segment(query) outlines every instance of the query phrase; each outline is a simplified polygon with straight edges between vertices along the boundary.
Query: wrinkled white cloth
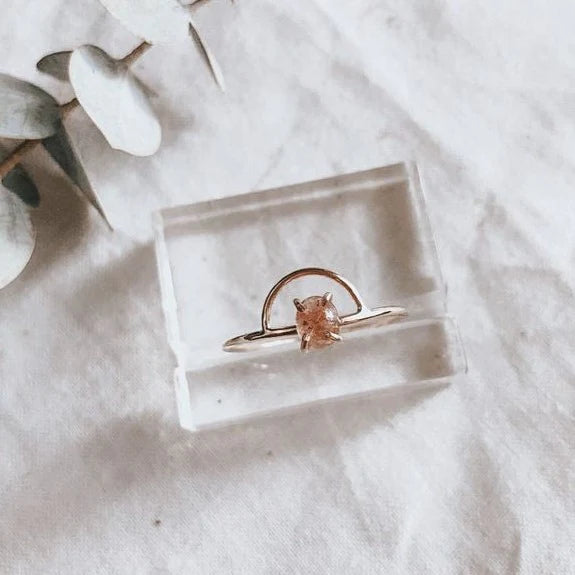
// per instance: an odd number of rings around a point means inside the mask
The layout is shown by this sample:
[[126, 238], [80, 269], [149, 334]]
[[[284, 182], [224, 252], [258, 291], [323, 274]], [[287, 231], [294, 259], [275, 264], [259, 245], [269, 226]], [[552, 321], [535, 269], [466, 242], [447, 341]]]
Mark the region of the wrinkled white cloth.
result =
[[[0, 292], [0, 572], [8, 574], [298, 574], [569, 574], [575, 572], [575, 357], [574, 353], [575, 183], [575, 5], [571, 1], [511, 0], [504, 2], [317, 0], [210, 2], [196, 12], [198, 26], [224, 70], [228, 92], [219, 92], [192, 44], [153, 47], [134, 68], [156, 94], [154, 101], [164, 127], [164, 144], [156, 156], [142, 160], [111, 150], [80, 109], [67, 122], [117, 232], [111, 234], [39, 149], [26, 162], [40, 184], [44, 202], [34, 215], [39, 240], [31, 263], [17, 281]], [[356, 404], [194, 436], [178, 428], [153, 250], [150, 213], [158, 208], [387, 164], [405, 158], [417, 158], [424, 173], [428, 203], [449, 293], [449, 311], [458, 318], [471, 369], [465, 382], [436, 392]], [[3, 0], [0, 24], [0, 70], [37, 82], [65, 101], [72, 92], [35, 71], [35, 62], [46, 53], [93, 42], [119, 57], [139, 42], [94, 0], [49, 0], [39, 3]]]

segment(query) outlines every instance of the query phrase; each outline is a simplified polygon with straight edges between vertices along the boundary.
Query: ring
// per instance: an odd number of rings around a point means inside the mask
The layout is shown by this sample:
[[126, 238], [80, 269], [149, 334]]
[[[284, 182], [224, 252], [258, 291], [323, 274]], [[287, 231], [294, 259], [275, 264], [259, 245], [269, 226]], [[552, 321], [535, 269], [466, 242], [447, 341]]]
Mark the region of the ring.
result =
[[[370, 327], [378, 327], [391, 324], [408, 316], [405, 308], [397, 306], [380, 307], [372, 309], [366, 306], [353, 284], [335, 272], [320, 268], [304, 268], [293, 272], [282, 278], [271, 290], [265, 300], [262, 310], [261, 330], [235, 337], [223, 343], [223, 350], [227, 352], [243, 352], [300, 341], [300, 349], [304, 352], [328, 347], [334, 343], [342, 341], [342, 334]], [[356, 313], [340, 316], [333, 300], [333, 296], [329, 291], [321, 296], [314, 295], [302, 300], [294, 299], [294, 305], [296, 309], [294, 325], [278, 328], [269, 327], [272, 306], [281, 289], [294, 280], [306, 276], [326, 276], [341, 285], [350, 295], [357, 307]]]

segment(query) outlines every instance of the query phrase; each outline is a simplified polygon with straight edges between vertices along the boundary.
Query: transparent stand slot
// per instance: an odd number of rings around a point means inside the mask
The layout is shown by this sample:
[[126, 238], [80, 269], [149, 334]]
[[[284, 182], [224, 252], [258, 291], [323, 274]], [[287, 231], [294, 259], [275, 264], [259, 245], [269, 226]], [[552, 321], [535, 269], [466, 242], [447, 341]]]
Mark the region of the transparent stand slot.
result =
[[[157, 258], [169, 342], [175, 357], [175, 379], [181, 424], [191, 431], [219, 427], [314, 404], [415, 385], [448, 381], [465, 370], [465, 360], [454, 321], [445, 315], [445, 292], [417, 169], [413, 164], [399, 164], [353, 174], [160, 211], [155, 216]], [[337, 272], [352, 281], [370, 307], [401, 305], [409, 309], [409, 320], [389, 327], [359, 331], [327, 349], [302, 355], [296, 345], [244, 353], [225, 353], [221, 346], [228, 338], [259, 329], [261, 306], [270, 288], [284, 275], [302, 267], [323, 267]], [[275, 326], [294, 324], [293, 298], [332, 292], [340, 315], [355, 309], [347, 293], [327, 278], [313, 277], [297, 279], [280, 294], [271, 319]]]

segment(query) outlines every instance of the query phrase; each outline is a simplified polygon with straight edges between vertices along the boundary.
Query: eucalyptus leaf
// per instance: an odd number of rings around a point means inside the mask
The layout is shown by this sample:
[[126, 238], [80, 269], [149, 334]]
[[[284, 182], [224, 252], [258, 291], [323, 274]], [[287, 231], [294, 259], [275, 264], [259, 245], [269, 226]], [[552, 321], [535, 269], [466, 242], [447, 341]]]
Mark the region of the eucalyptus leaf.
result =
[[44, 140], [43, 145], [52, 158], [56, 161], [72, 181], [80, 190], [99, 213], [102, 217], [110, 229], [113, 229], [104, 211], [103, 207], [86, 174], [82, 164], [63, 125], [60, 130], [54, 135]]
[[194, 42], [205, 60], [216, 82], [222, 91], [225, 91], [225, 83], [221, 69], [217, 61], [202, 39], [193, 20], [190, 17], [189, 24], [189, 33]]
[[26, 204], [32, 207], [37, 207], [40, 202], [40, 196], [37, 188], [34, 182], [22, 166], [18, 164], [1, 180], [4, 187], [14, 193]]
[[186, 11], [177, 0], [100, 0], [106, 9], [134, 34], [153, 44], [166, 43], [185, 38], [187, 31], [187, 16]]
[[27, 207], [15, 196], [0, 186], [0, 289], [12, 282], [19, 275], [29, 262], [35, 246], [35, 234]]
[[[6, 174], [2, 180], [4, 187], [18, 196], [23, 202], [32, 207], [37, 207], [40, 202], [40, 198], [38, 190], [33, 180], [21, 164], [17, 164], [11, 171]], [[3, 161], [10, 153], [0, 144], [0, 161]]]
[[72, 51], [61, 51], [44, 56], [37, 64], [37, 69], [41, 72], [51, 76], [61, 81], [69, 82], [69, 77], [68, 68]]
[[137, 156], [149, 156], [156, 152], [161, 142], [161, 126], [141, 84], [125, 64], [112, 58], [98, 47], [86, 45], [74, 51], [70, 60], [70, 79], [79, 102], [113, 148], [121, 150]]
[[50, 95], [40, 88], [32, 84], [5, 74], [0, 74], [0, 137], [20, 139], [39, 139], [47, 137], [55, 133], [60, 122], [60, 110], [57, 101]]

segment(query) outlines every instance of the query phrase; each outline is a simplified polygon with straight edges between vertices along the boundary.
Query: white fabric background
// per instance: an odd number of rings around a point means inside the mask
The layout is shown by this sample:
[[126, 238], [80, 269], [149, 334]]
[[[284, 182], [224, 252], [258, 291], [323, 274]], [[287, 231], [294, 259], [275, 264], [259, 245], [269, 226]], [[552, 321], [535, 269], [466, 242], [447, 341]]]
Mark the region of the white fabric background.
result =
[[[0, 573], [396, 574], [575, 573], [575, 406], [573, 336], [575, 193], [575, 5], [570, 0], [444, 1], [239, 0], [234, 6], [215, 0], [197, 14], [198, 23], [224, 70], [229, 91], [220, 94], [190, 45], [154, 47], [135, 69], [157, 93], [155, 102], [165, 128], [164, 146], [154, 158], [135, 159], [111, 150], [80, 110], [68, 122], [117, 231], [111, 235], [39, 150], [30, 158], [29, 167], [42, 183], [43, 203], [34, 216], [39, 235], [37, 249], [25, 274], [0, 294]], [[450, 311], [458, 318], [470, 363], [468, 382], [438, 392], [339, 408], [198, 436], [178, 429], [151, 239], [150, 211], [161, 207], [385, 164], [406, 157], [418, 158], [425, 175], [428, 201], [449, 290]], [[70, 92], [35, 72], [35, 62], [44, 54], [91, 41], [120, 57], [138, 42], [94, 0], [3, 1], [0, 22], [0, 70], [41, 83], [65, 100]]]

